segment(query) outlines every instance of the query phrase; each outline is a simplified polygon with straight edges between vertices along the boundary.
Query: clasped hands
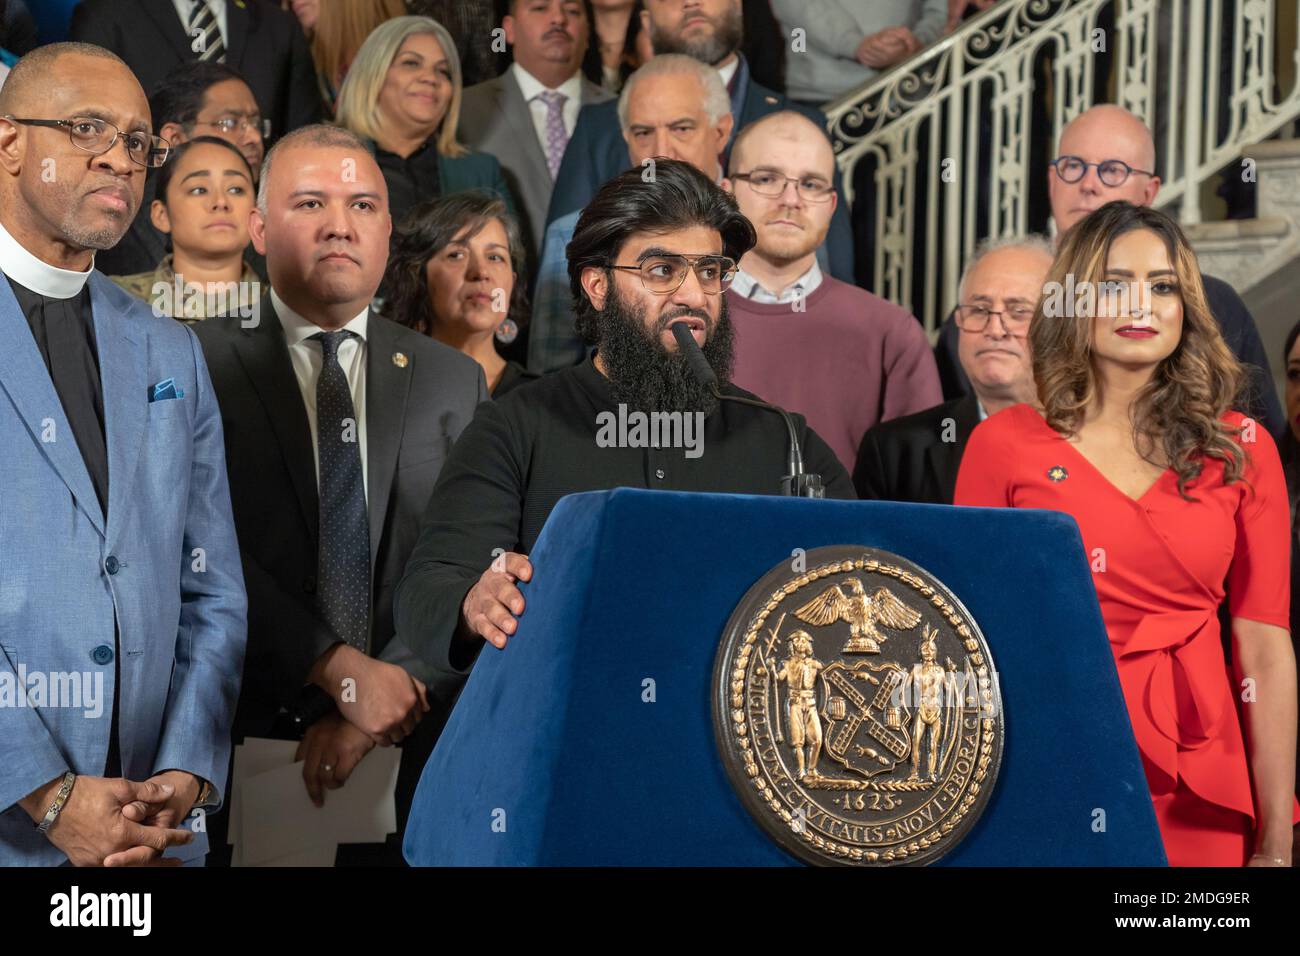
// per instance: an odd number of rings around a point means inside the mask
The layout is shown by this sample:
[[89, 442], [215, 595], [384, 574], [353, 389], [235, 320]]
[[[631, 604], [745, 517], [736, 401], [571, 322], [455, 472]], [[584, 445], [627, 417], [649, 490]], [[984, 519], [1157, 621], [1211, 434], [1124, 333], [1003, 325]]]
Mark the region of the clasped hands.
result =
[[328, 692], [334, 700], [337, 709], [313, 723], [307, 730], [294, 758], [303, 761], [303, 777], [308, 794], [316, 806], [323, 806], [325, 791], [341, 788], [359, 763], [374, 746], [390, 746], [401, 742], [430, 708], [425, 685], [399, 666], [372, 658], [345, 644], [335, 644], [318, 659], [308, 679]]

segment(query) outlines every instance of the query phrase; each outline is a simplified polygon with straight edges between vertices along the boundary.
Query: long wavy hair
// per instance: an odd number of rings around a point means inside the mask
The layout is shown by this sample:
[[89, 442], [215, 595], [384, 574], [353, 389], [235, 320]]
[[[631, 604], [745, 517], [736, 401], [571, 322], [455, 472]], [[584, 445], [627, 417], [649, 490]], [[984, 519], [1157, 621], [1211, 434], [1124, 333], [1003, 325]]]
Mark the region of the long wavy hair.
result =
[[1195, 253], [1174, 219], [1155, 209], [1117, 200], [1097, 209], [1075, 225], [1063, 238], [1030, 325], [1029, 338], [1038, 396], [1048, 424], [1063, 435], [1076, 434], [1098, 389], [1093, 353], [1095, 317], [1092, 309], [1079, 310], [1090, 314], [1044, 315], [1053, 297], [1047, 290], [1104, 289], [1106, 268], [1112, 243], [1133, 230], [1151, 230], [1164, 242], [1176, 276], [1184, 310], [1180, 343], [1159, 365], [1132, 405], [1131, 413], [1136, 449], [1150, 463], [1173, 468], [1181, 497], [1194, 501], [1186, 487], [1201, 474], [1206, 457], [1223, 461], [1225, 483], [1242, 478], [1246, 458], [1238, 429], [1220, 420], [1237, 401], [1247, 380], [1243, 368], [1227, 346], [1208, 305]]

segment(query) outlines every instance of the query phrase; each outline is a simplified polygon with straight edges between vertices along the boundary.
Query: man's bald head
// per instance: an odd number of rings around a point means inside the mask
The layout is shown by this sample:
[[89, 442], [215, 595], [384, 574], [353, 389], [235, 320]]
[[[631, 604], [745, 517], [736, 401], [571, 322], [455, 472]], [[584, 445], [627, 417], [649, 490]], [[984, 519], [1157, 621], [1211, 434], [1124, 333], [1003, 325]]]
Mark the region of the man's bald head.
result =
[[738, 134], [731, 150], [729, 172], [744, 172], [756, 163], [755, 156], [769, 157], [785, 144], [808, 141], [817, 153], [823, 176], [834, 177], [834, 152], [824, 129], [799, 112], [791, 110], [781, 110], [767, 115], [745, 126]]
[[[97, 46], [64, 42], [37, 48], [19, 61], [0, 90], [0, 221], [29, 251], [54, 265], [75, 269], [88, 268], [93, 250], [112, 248], [129, 226], [141, 202], [146, 168], [128, 155], [127, 135], [148, 138], [152, 133], [149, 105], [137, 78], [120, 58]], [[68, 126], [47, 126], [14, 120], [99, 120], [113, 140], [105, 151], [97, 154], [74, 143]]]
[[769, 269], [808, 269], [816, 250], [824, 241], [837, 200], [833, 189], [835, 166], [833, 150], [824, 129], [796, 111], [780, 111], [766, 116], [746, 126], [737, 136], [730, 156], [729, 177], [723, 185], [733, 193], [742, 212], [753, 223], [759, 241], [742, 262], [742, 267], [752, 274]]
[[30, 107], [41, 105], [55, 75], [55, 69], [61, 59], [71, 55], [113, 61], [129, 73], [129, 68], [121, 58], [107, 49], [93, 44], [76, 42], [61, 42], [37, 47], [20, 59], [10, 72], [0, 90], [0, 116], [7, 115], [22, 116], [31, 112]]
[[[1126, 200], [1139, 205], [1150, 205], [1155, 201], [1161, 181], [1155, 174], [1156, 153], [1152, 134], [1142, 120], [1125, 108], [1112, 104], [1098, 104], [1083, 112], [1064, 128], [1056, 154], [1057, 159], [1068, 156], [1076, 157], [1089, 165], [1082, 179], [1074, 183], [1065, 183], [1053, 168], [1048, 170], [1049, 194], [1058, 234], [1063, 234], [1090, 212], [1113, 200]], [[1101, 181], [1095, 165], [1109, 160], [1119, 160], [1135, 171], [1119, 186], [1108, 186]]]

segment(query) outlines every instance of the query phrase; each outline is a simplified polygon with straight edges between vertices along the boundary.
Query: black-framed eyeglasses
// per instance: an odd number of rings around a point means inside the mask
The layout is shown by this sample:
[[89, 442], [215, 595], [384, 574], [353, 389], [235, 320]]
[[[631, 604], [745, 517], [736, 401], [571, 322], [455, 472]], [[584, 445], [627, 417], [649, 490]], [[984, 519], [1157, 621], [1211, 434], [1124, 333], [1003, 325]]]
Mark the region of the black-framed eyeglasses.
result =
[[271, 120], [262, 118], [258, 115], [233, 115], [214, 120], [195, 120], [193, 125], [214, 127], [227, 135], [232, 135], [250, 129], [257, 130], [263, 139], [269, 138], [271, 131]]
[[1080, 156], [1060, 156], [1050, 163], [1061, 180], [1071, 184], [1079, 182], [1086, 174], [1088, 168], [1095, 167], [1102, 183], [1109, 187], [1117, 187], [1123, 185], [1132, 173], [1150, 176], [1155, 176], [1154, 171], [1145, 171], [1131, 167], [1122, 161], [1115, 159], [1104, 160], [1099, 163], [1087, 163]]
[[788, 183], [794, 182], [799, 196], [807, 202], [818, 203], [828, 201], [834, 190], [833, 184], [816, 177], [788, 177], [774, 170], [764, 169], [754, 169], [747, 173], [731, 173], [729, 178], [744, 181], [759, 195], [769, 198], [777, 198], [783, 194]]
[[687, 256], [686, 255], [650, 255], [636, 265], [607, 265], [611, 269], [639, 273], [643, 287], [651, 293], [663, 295], [674, 293], [684, 282], [688, 271], [693, 269], [702, 290], [709, 295], [719, 294], [729, 287], [734, 279], [737, 267], [736, 262], [729, 257], [712, 255]]
[[147, 168], [161, 167], [166, 161], [171, 151], [170, 143], [161, 137], [137, 131], [127, 132], [101, 119], [92, 117], [77, 117], [66, 120], [22, 118], [5, 116], [7, 121], [31, 126], [66, 129], [70, 140], [75, 147], [96, 155], [102, 155], [111, 150], [119, 138], [123, 136], [128, 156], [136, 163]]
[[992, 310], [983, 304], [958, 305], [955, 315], [955, 322], [962, 332], [979, 333], [984, 331], [993, 315], [997, 315], [1007, 333], [1014, 336], [1022, 336], [1027, 332], [1035, 310], [1034, 306], [1018, 305], [1012, 308], [1003, 310]]

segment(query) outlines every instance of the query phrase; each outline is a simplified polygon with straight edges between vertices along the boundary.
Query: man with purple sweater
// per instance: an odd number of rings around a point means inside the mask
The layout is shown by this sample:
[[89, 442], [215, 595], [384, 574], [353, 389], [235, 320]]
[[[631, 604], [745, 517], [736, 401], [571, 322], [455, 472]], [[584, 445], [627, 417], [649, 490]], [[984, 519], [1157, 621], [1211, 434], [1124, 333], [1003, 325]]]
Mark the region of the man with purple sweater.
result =
[[876, 423], [932, 407], [943, 400], [931, 347], [918, 321], [905, 310], [866, 291], [823, 274], [816, 260], [816, 250], [825, 238], [837, 200], [833, 187], [834, 155], [824, 131], [798, 113], [783, 110], [752, 123], [739, 134], [731, 151], [729, 176], [723, 183], [757, 231], [758, 244], [741, 259], [739, 272], [727, 294], [736, 337], [734, 382], [771, 402], [804, 415], [848, 469], [852, 469], [863, 434]]

